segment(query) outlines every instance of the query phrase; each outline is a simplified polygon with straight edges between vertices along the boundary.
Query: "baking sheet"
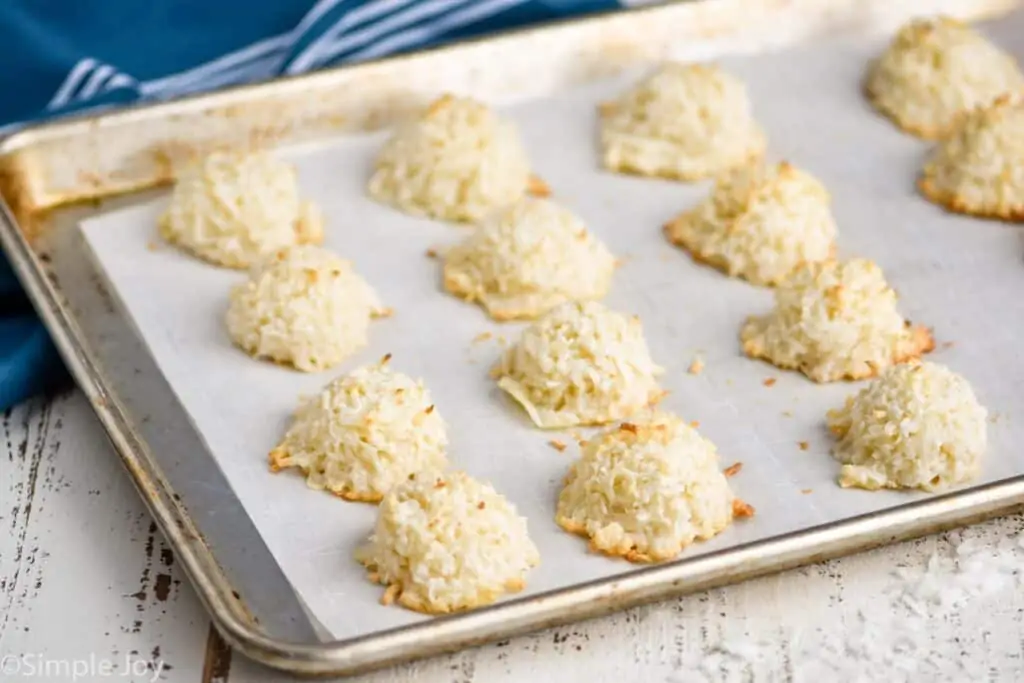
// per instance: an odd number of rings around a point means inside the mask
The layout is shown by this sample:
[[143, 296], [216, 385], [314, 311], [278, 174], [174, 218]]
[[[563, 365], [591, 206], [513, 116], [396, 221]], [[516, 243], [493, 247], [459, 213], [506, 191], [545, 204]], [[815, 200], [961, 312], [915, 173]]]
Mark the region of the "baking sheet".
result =
[[[631, 564], [586, 553], [584, 541], [560, 531], [553, 521], [556, 491], [576, 448], [559, 453], [546, 443], [555, 435], [535, 430], [519, 408], [496, 389], [486, 372], [501, 350], [497, 342], [472, 342], [484, 330], [514, 340], [522, 326], [492, 324], [480, 309], [440, 293], [440, 264], [424, 255], [429, 248], [459, 241], [467, 229], [416, 219], [370, 201], [363, 192], [381, 134], [340, 139], [281, 152], [298, 164], [304, 193], [323, 207], [328, 217], [327, 245], [352, 260], [397, 315], [372, 324], [370, 347], [330, 373], [307, 375], [252, 360], [231, 346], [222, 323], [229, 288], [245, 275], [208, 266], [158, 243], [154, 226], [167, 197], [84, 221], [85, 242], [292, 584], [317, 618], [340, 640], [426, 619], [403, 609], [379, 606], [380, 587], [369, 583], [350, 555], [372, 527], [376, 509], [309, 490], [296, 473], [269, 474], [265, 455], [282, 436], [299, 394], [313, 393], [334, 376], [391, 352], [395, 368], [425, 379], [450, 427], [452, 464], [493, 482], [526, 515], [543, 559], [521, 597], [632, 571]], [[724, 467], [739, 460], [745, 466], [732, 485], [758, 514], [681, 556], [688, 557], [917, 500], [922, 494], [846, 491], [838, 489], [822, 416], [859, 385], [815, 385], [801, 376], [741, 357], [736, 337], [744, 317], [770, 309], [771, 293], [698, 265], [663, 240], [660, 225], [707, 194], [709, 183], [689, 185], [606, 174], [597, 167], [595, 105], [636, 79], [634, 74], [507, 108], [519, 125], [537, 171], [618, 255], [628, 257], [606, 302], [612, 308], [641, 315], [653, 357], [667, 369], [663, 385], [672, 392], [663, 406], [701, 423], [701, 430], [718, 445]], [[912, 183], [929, 145], [902, 134], [861, 100], [859, 85], [866, 60], [881, 48], [881, 42], [846, 40], [769, 55], [722, 60], [722, 64], [747, 81], [758, 119], [769, 133], [771, 155], [815, 172], [832, 191], [842, 256], [867, 256], [882, 264], [908, 318], [933, 326], [941, 348], [932, 357], [965, 374], [995, 418], [990, 426], [990, 448], [979, 484], [1024, 474], [1024, 454], [1011, 444], [1024, 442], [1024, 428], [1014, 416], [1024, 402], [1024, 366], [1019, 338], [1024, 330], [1024, 246], [1019, 228], [944, 213], [915, 194]], [[1024, 56], [1024, 13], [1018, 13], [985, 30], [1019, 57]], [[707, 363], [703, 375], [689, 375], [685, 369], [699, 352]]]

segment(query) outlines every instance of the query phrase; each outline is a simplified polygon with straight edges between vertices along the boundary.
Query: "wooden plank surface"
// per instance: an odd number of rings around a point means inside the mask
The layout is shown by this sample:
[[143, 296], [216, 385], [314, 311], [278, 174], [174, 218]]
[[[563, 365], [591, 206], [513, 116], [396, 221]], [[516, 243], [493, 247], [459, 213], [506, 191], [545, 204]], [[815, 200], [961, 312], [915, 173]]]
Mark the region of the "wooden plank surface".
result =
[[[0, 472], [0, 682], [49, 681], [156, 680], [187, 683], [281, 681], [283, 676], [231, 655], [212, 631], [201, 607], [109, 447], [83, 396], [73, 391], [49, 400], [37, 399], [3, 414]], [[888, 680], [1024, 680], [1024, 595], [1011, 581], [925, 622], [912, 646], [907, 657], [921, 666], [908, 674], [892, 663], [878, 662], [846, 643], [859, 628], [870, 633], [891, 617], [894, 567], [922, 567], [934, 553], [947, 554], [952, 543], [968, 539], [992, 545], [1023, 530], [1024, 518], [1015, 516], [949, 535], [930, 538], [568, 627], [358, 678], [363, 683], [584, 681], [588, 683], [817, 680], [823, 660], [835, 665], [833, 680], [851, 679], [858, 671], [869, 680], [888, 670]], [[715, 677], [706, 672], [712, 659], [721, 667]]]

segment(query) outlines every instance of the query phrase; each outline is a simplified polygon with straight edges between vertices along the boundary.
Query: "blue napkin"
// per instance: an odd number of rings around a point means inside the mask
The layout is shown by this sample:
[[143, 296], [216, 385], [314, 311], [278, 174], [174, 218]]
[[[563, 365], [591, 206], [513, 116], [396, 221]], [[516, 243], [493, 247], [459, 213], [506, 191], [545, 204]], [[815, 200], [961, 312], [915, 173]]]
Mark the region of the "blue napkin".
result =
[[[0, 5], [0, 85], [0, 134], [12, 132], [27, 122], [141, 101], [159, 101], [207, 90], [305, 72], [337, 64], [368, 60], [530, 24], [619, 7], [619, 0], [318, 0], [67, 0], [7, 0]], [[53, 345], [24, 296], [5, 259], [0, 262], [0, 409], [5, 409], [66, 376]]]

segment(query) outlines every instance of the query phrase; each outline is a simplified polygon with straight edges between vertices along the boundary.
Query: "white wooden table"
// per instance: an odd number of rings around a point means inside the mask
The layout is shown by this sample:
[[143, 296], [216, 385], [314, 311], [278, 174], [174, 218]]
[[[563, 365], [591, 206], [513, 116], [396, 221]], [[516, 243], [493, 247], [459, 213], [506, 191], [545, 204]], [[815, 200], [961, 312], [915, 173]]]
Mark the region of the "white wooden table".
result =
[[[71, 392], [48, 401], [36, 399], [3, 415], [0, 460], [0, 659], [0, 681], [139, 681], [158, 680], [187, 683], [280, 681], [284, 678], [230, 653], [210, 627], [203, 610], [116, 459], [81, 393]], [[584, 681], [594, 683], [714, 680], [697, 671], [709, 657], [724, 659], [716, 644], [743, 632], [756, 633], [764, 642], [746, 673], [721, 674], [716, 680], [823, 681], [805, 663], [807, 651], [824, 652], [818, 644], [886, 619], [891, 608], [886, 588], [895, 565], [922, 566], [931, 554], [948, 552], [950, 536], [931, 538], [653, 606], [472, 651], [384, 671], [359, 679], [363, 683], [408, 682]], [[928, 667], [905, 680], [1024, 680], [1024, 595], [1010, 586], [972, 600], [959, 609], [927, 622], [920, 650], [910, 656], [931, 659]], [[1024, 528], [1024, 519], [1018, 515], [977, 527], [953, 538], [975, 538], [991, 544]], [[828, 680], [852, 680], [862, 654], [845, 646], [846, 653], [828, 655], [839, 671]], [[874, 662], [860, 680], [901, 680], [884, 662]], [[737, 670], [743, 657], [724, 657]]]

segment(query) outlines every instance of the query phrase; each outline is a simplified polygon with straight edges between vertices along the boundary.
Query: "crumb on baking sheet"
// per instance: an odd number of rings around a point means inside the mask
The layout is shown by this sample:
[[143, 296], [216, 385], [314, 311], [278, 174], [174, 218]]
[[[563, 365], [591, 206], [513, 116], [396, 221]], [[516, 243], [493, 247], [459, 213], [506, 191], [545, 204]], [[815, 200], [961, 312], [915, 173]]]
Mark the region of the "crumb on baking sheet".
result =
[[813, 489], [808, 488], [800, 490], [801, 494], [809, 494], [813, 492]]
[[552, 439], [548, 443], [551, 447], [560, 452], [564, 452], [568, 446], [564, 442], [557, 440]]
[[732, 504], [733, 514], [734, 518], [745, 518], [752, 517], [755, 513], [755, 509], [747, 503], [735, 498]]
[[790, 410], [786, 410], [782, 412], [783, 417], [792, 418], [794, 413]]
[[941, 349], [945, 350], [953, 348], [955, 346], [955, 342], [953, 341], [946, 341], [948, 342], [943, 342], [940, 346]]
[[723, 473], [726, 477], [731, 477], [736, 475], [742, 470], [743, 464], [742, 462], [736, 462], [724, 470]]
[[770, 377], [768, 378], [767, 378], [762, 382], [765, 387], [771, 387], [776, 384], [777, 381], [776, 378]]
[[688, 368], [688, 373], [692, 375], [699, 375], [703, 372], [705, 365], [703, 358], [698, 354], [693, 359], [690, 364]]
[[577, 430], [569, 430], [569, 436], [581, 447], [585, 446], [587, 442], [585, 435], [581, 432]]
[[473, 338], [472, 342], [475, 344], [484, 342], [489, 340], [494, 336], [490, 331], [485, 331], [478, 334]]
[[802, 451], [806, 451], [809, 450], [810, 446], [809, 442], [805, 441], [801, 441], [797, 443], [799, 447]]
[[427, 249], [425, 253], [427, 257], [435, 259], [441, 257], [438, 249], [432, 247]]

